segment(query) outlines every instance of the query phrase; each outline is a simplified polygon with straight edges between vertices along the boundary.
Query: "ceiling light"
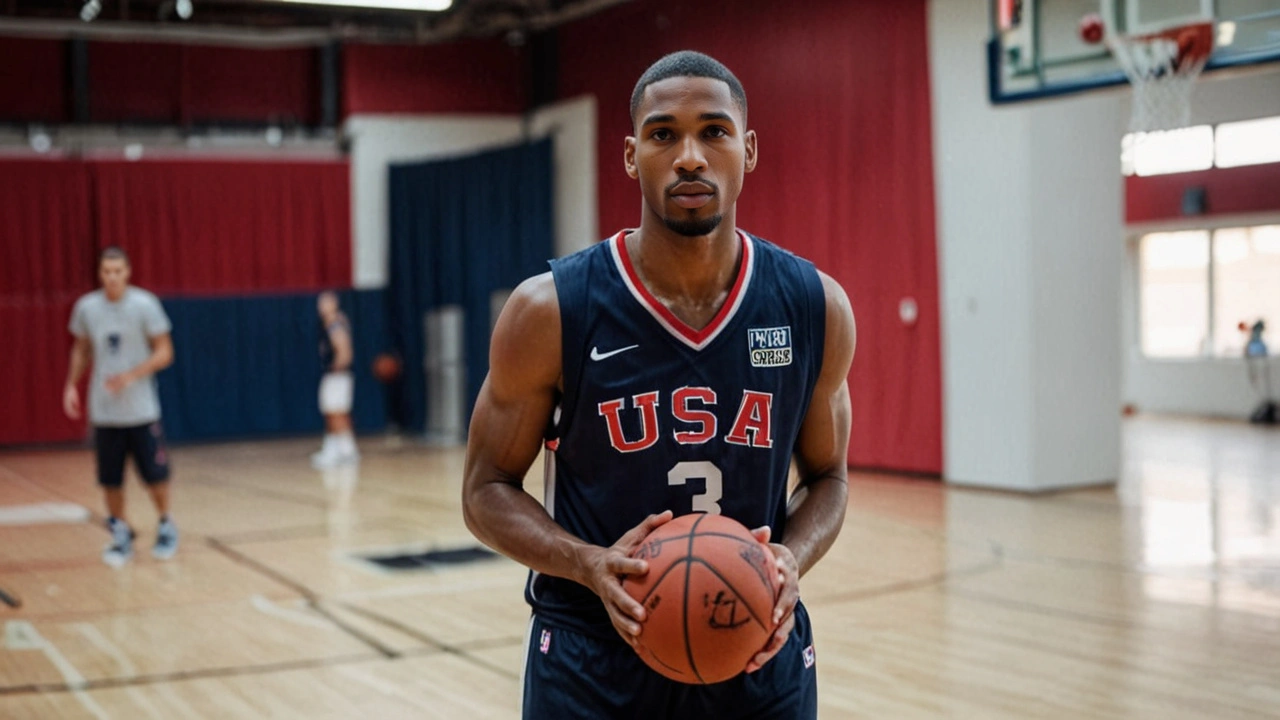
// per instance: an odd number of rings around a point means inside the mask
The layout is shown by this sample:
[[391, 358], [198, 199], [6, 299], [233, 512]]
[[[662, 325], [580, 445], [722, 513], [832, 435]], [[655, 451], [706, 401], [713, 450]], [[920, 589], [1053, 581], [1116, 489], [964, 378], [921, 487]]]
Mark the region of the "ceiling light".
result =
[[1237, 27], [1235, 22], [1229, 21], [1224, 21], [1219, 24], [1218, 31], [1217, 45], [1225, 47], [1233, 44]]
[[175, 7], [175, 10], [178, 17], [184, 20], [190, 19], [193, 13], [193, 5], [192, 0], [177, 0]]
[[52, 139], [48, 133], [41, 126], [33, 126], [29, 132], [29, 143], [32, 149], [38, 153], [46, 153], [50, 151], [52, 147]]
[[277, 1], [298, 4], [377, 9], [416, 11], [444, 11], [451, 8], [454, 0], [279, 0]]
[[89, 22], [95, 19], [98, 15], [101, 9], [101, 5], [99, 0], [88, 0], [82, 7], [80, 14], [80, 18], [85, 22]]

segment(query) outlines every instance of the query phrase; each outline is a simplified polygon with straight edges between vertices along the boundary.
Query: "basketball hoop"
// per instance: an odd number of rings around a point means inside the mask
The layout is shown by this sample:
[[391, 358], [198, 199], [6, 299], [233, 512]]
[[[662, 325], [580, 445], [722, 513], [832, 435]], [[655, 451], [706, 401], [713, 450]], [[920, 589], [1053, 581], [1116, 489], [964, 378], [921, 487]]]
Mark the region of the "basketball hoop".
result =
[[1198, 22], [1144, 35], [1113, 35], [1107, 39], [1108, 46], [1127, 76], [1133, 88], [1133, 109], [1130, 126], [1132, 132], [1147, 132], [1180, 128], [1190, 126], [1190, 97], [1193, 86], [1203, 70], [1213, 50], [1213, 23]]

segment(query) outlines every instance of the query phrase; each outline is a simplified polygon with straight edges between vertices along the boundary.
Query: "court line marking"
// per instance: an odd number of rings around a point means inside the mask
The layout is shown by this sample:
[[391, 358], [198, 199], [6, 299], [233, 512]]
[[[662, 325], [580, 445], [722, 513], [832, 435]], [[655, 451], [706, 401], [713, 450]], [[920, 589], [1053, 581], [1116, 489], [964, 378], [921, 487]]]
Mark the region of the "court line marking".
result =
[[400, 653], [364, 632], [357, 629], [337, 618], [321, 606], [319, 594], [280, 572], [256, 560], [213, 538], [206, 538], [206, 543], [230, 559], [267, 577], [293, 590], [303, 597], [310, 608], [322, 616], [343, 632], [366, 645], [388, 659], [399, 657]]
[[[44, 613], [32, 610], [30, 602], [24, 605], [23, 612], [26, 617], [46, 622], [67, 622], [79, 619], [95, 619], [106, 620], [121, 619], [158, 612], [173, 610], [181, 611], [199, 608], [234, 605], [242, 602], [246, 599], [242, 596], [221, 599], [169, 604], [157, 607], [145, 606], [116, 609], [76, 610]], [[296, 593], [280, 591], [276, 593], [266, 594], [260, 593], [266, 598], [281, 601], [295, 600], [299, 597]]]
[[78, 524], [90, 520], [91, 514], [89, 509], [77, 503], [63, 502], [42, 502], [17, 505], [0, 505], [0, 526], [26, 526], [50, 524]]
[[266, 597], [260, 594], [255, 594], [250, 597], [250, 604], [257, 610], [265, 614], [280, 618], [288, 622], [305, 626], [327, 630], [332, 629], [332, 624], [317, 616], [309, 614], [302, 610], [285, 607], [278, 605]]
[[[205, 472], [201, 472], [192, 475], [189, 480], [184, 478], [184, 482], [193, 482], [202, 486], [212, 488], [225, 488], [272, 498], [285, 502], [291, 502], [312, 507], [330, 508], [330, 500], [326, 497], [319, 497], [301, 492], [290, 492], [286, 490], [267, 490], [255, 485], [243, 484], [232, 479], [224, 479]], [[404, 493], [398, 489], [381, 488], [369, 481], [360, 482], [360, 490], [363, 495], [376, 494], [395, 500], [398, 505], [408, 504], [428, 506], [432, 508], [452, 512], [461, 512], [460, 504]]]
[[459, 584], [455, 583], [447, 584], [438, 583], [426, 584], [403, 585], [366, 590], [356, 590], [341, 592], [326, 598], [338, 602], [395, 598], [422, 595], [449, 595], [477, 590], [506, 589], [514, 587], [510, 578], [493, 578], [486, 580], [480, 580]]
[[399, 621], [364, 608], [346, 603], [340, 603], [341, 607], [347, 611], [397, 631], [407, 636], [445, 653], [454, 655], [475, 665], [509, 679], [517, 679], [520, 675], [472, 654], [469, 649], [462, 646], [448, 643]]
[[[381, 660], [377, 654], [362, 653], [329, 658], [309, 659], [261, 665], [235, 666], [149, 675], [141, 675], [131, 678], [105, 678], [97, 680], [88, 680], [75, 687], [69, 684], [47, 684], [33, 683], [24, 685], [0, 687], [0, 696], [34, 694], [117, 688], [213, 678], [258, 675], [304, 669], [310, 669]], [[416, 656], [434, 654], [439, 651], [432, 650], [428, 652], [409, 653]]]
[[[88, 640], [94, 646], [115, 661], [124, 675], [132, 678], [138, 674], [136, 666], [132, 663], [119, 647], [112, 643], [93, 623], [72, 623], [70, 627], [78, 632]], [[128, 687], [125, 692], [147, 715], [155, 720], [166, 720], [166, 716], [158, 711], [147, 697], [135, 687]]]
[[1003, 568], [1003, 562], [998, 558], [969, 566], [946, 570], [926, 576], [848, 592], [823, 595], [803, 596], [803, 600], [806, 606], [813, 607], [868, 599], [942, 585], [954, 579], [982, 575]]
[[86, 679], [52, 642], [45, 638], [30, 623], [26, 623], [21, 632], [30, 644], [23, 647], [30, 650], [39, 649], [64, 679], [65, 686], [72, 694], [85, 710], [99, 720], [111, 720], [111, 716], [89, 695], [85, 691], [88, 686]]

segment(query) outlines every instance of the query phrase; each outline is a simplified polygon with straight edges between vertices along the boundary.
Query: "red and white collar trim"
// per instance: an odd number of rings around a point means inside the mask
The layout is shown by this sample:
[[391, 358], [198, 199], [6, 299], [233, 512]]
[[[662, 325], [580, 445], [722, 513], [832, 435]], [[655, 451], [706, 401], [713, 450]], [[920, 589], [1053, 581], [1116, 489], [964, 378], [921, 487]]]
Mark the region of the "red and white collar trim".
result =
[[693, 329], [678, 318], [649, 292], [640, 279], [628, 254], [624, 240], [627, 230], [622, 230], [610, 240], [610, 250], [621, 277], [635, 299], [671, 334], [694, 350], [701, 350], [711, 343], [728, 324], [742, 303], [753, 275], [754, 263], [754, 244], [745, 232], [737, 230], [742, 242], [742, 259], [737, 277], [723, 305], [708, 325], [700, 330]]

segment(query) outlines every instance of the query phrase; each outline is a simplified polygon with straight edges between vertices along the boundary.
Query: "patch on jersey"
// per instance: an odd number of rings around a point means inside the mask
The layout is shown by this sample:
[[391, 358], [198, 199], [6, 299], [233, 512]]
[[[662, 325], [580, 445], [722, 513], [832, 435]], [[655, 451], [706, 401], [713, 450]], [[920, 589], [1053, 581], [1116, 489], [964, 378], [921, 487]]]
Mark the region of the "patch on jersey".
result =
[[790, 325], [781, 327], [748, 329], [749, 349], [751, 363], [753, 367], [777, 367], [790, 365], [792, 361], [792, 353], [791, 330]]
[[541, 653], [545, 655], [549, 652], [551, 641], [551, 631], [548, 629], [543, 629], [540, 636], [540, 641], [539, 648]]
[[807, 669], [813, 666], [815, 662], [815, 651], [813, 645], [808, 645], [802, 652], [804, 667]]

